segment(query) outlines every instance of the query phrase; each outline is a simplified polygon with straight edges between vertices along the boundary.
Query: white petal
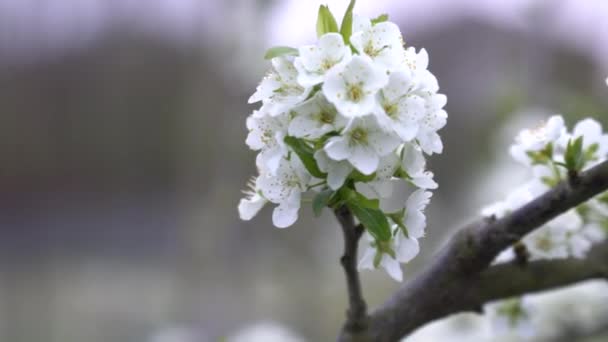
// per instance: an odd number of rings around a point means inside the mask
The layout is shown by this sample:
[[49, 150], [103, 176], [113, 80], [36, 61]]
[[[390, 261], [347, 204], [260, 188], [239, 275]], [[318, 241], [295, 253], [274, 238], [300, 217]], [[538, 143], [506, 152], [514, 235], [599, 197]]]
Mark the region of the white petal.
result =
[[[399, 262], [406, 263], [410, 261], [419, 254], [420, 248], [417, 239], [413, 238], [407, 238], [403, 236], [399, 243], [399, 247], [396, 252], [397, 258]], [[404, 233], [399, 233], [402, 234]]]
[[395, 213], [401, 211], [405, 206], [408, 193], [409, 189], [406, 182], [401, 179], [392, 179], [392, 180], [384, 182], [391, 187], [391, 191], [387, 193], [383, 193], [384, 196], [381, 196], [379, 206], [382, 211], [386, 213]]
[[327, 178], [327, 182], [330, 188], [335, 190], [339, 189], [344, 183], [346, 179], [353, 169], [351, 165], [348, 162], [342, 161], [333, 164], [330, 168]]
[[404, 223], [408, 231], [409, 236], [413, 238], [420, 238], [424, 236], [424, 232], [426, 227], [426, 218], [424, 214], [417, 210], [415, 211], [408, 211], [406, 214], [405, 223]]
[[399, 262], [388, 255], [384, 254], [382, 258], [381, 265], [391, 277], [395, 280], [399, 282], [401, 282], [403, 278], [401, 267]]
[[274, 209], [272, 217], [273, 223], [277, 228], [285, 228], [291, 226], [297, 220], [298, 216], [298, 212], [299, 208], [297, 207], [291, 207], [287, 205], [281, 204]]
[[357, 192], [358, 192], [365, 197], [369, 199], [377, 199], [378, 195], [374, 187], [370, 183], [356, 182], [355, 184], [355, 188]]
[[368, 138], [369, 140], [369, 144], [372, 146], [379, 156], [385, 156], [394, 151], [401, 141], [391, 133], [380, 130], [376, 131], [371, 133]]
[[245, 220], [249, 220], [253, 218], [261, 209], [267, 201], [257, 194], [256, 194], [249, 198], [245, 198], [241, 199], [239, 203], [238, 208], [240, 219]]
[[376, 249], [375, 249], [370, 246], [368, 246], [365, 251], [363, 255], [360, 259], [358, 264], [358, 268], [359, 270], [368, 269], [373, 270], [374, 268], [373, 262], [376, 253]]
[[355, 146], [349, 159], [350, 163], [358, 170], [365, 175], [369, 175], [376, 171], [379, 163], [379, 158], [375, 151], [371, 147], [364, 146], [358, 145], [360, 146]]
[[425, 159], [421, 151], [413, 144], [404, 144], [402, 155], [403, 155], [402, 164], [403, 169], [411, 175], [419, 174], [424, 171], [425, 165]]
[[348, 158], [352, 156], [352, 151], [349, 146], [347, 141], [342, 137], [334, 137], [329, 140], [326, 144], [324, 148], [325, 152], [327, 153], [328, 157], [334, 160], [340, 161]]
[[341, 60], [344, 56], [351, 51], [345, 46], [343, 38], [341, 34], [337, 33], [327, 33], [319, 38], [319, 48], [323, 50], [324, 57], [328, 57], [335, 61]]
[[442, 154], [443, 148], [443, 144], [439, 135], [435, 132], [419, 132], [417, 138], [421, 148], [426, 153], [430, 155], [434, 153]]
[[438, 188], [438, 184], [433, 180], [433, 173], [428, 171], [412, 178], [412, 183], [418, 187], [422, 189], [436, 189]]
[[276, 74], [271, 74], [264, 78], [261, 82], [257, 88], [255, 93], [248, 99], [248, 103], [253, 103], [258, 102], [270, 97], [276, 89], [280, 88], [280, 83], [276, 79]]

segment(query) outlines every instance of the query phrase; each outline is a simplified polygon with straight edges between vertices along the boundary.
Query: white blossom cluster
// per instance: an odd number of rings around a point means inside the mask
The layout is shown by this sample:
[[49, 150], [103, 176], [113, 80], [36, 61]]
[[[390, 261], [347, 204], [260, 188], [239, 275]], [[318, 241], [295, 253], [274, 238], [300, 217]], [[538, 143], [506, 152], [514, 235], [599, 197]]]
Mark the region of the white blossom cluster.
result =
[[[498, 218], [513, 210], [517, 209], [542, 194], [561, 181], [567, 179], [572, 171], [580, 172], [608, 159], [608, 134], [603, 132], [600, 123], [590, 118], [578, 122], [572, 132], [568, 131], [561, 116], [555, 115], [535, 129], [523, 130], [516, 138], [516, 143], [509, 148], [512, 157], [530, 170], [531, 180], [521, 187], [517, 188], [504, 200], [483, 209], [482, 214], [487, 217], [494, 216]], [[564, 213], [522, 239], [532, 259], [550, 259], [572, 257], [583, 258], [592, 245], [605, 239], [608, 226], [608, 193], [604, 193], [579, 206]], [[508, 257], [511, 251], [506, 251], [502, 258]]]
[[[402, 280], [400, 264], [411, 260], [419, 251], [418, 241], [424, 234], [426, 219], [423, 212], [432, 194], [427, 190], [438, 188], [431, 172], [426, 170], [425, 154], [442, 153], [443, 145], [437, 131], [446, 125], [447, 114], [443, 109], [447, 100], [445, 95], [440, 94], [437, 80], [428, 69], [428, 54], [423, 48], [417, 52], [413, 47], [405, 47], [398, 25], [386, 20], [386, 16], [370, 19], [346, 13], [340, 31], [321, 32], [315, 44], [302, 46], [297, 49], [283, 47], [278, 49], [281, 54], [272, 58], [272, 68], [249, 99], [249, 103], [261, 102], [261, 107], [247, 118], [247, 146], [258, 152], [256, 163], [259, 175], [250, 182], [247, 197], [241, 200], [238, 207], [241, 219], [250, 220], [267, 202], [276, 205], [272, 217], [274, 226], [281, 228], [291, 226], [297, 219], [302, 200], [311, 195], [314, 210], [327, 206], [334, 209], [345, 205], [365, 227], [368, 244], [360, 263], [360, 268], [384, 267], [395, 280]], [[327, 8], [321, 6], [319, 22], [334, 20]]]
[[[556, 115], [549, 118], [545, 123], [534, 129], [522, 131], [516, 138], [516, 143], [511, 146], [510, 153], [515, 160], [529, 169], [532, 179], [521, 187], [515, 189], [505, 200], [487, 207], [482, 212], [483, 216], [499, 218], [510, 212], [519, 208], [542, 194], [561, 181], [608, 159], [608, 134], [603, 132], [600, 123], [590, 118], [578, 122], [572, 131], [568, 131], [561, 116]], [[531, 260], [569, 258], [583, 258], [594, 244], [604, 241], [608, 234], [608, 191], [577, 207], [567, 211], [523, 238], [522, 241]], [[485, 308], [497, 331], [513, 330], [522, 337], [528, 337], [533, 330], [530, 321], [532, 307], [526, 304], [527, 297], [489, 303]], [[514, 247], [510, 247], [496, 258], [497, 263], [509, 261], [515, 257]]]

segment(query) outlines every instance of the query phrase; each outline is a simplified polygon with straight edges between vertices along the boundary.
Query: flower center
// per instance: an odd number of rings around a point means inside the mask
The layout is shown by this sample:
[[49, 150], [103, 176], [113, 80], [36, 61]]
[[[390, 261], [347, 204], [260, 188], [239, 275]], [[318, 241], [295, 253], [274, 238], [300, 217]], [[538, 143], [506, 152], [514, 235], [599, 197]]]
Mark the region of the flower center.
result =
[[324, 59], [321, 64], [321, 66], [322, 70], [326, 71], [328, 70], [335, 65], [335, 61], [334, 63], [333, 61], [328, 59]]
[[553, 247], [553, 243], [550, 237], [546, 235], [539, 237], [536, 241], [536, 247], [541, 250], [546, 252], [551, 250]]
[[369, 56], [373, 58], [378, 56], [381, 50], [375, 50], [372, 42], [371, 40], [369, 41], [368, 41], [364, 48], [364, 53]]
[[361, 128], [356, 128], [352, 131], [351, 136], [352, 140], [357, 143], [363, 144], [367, 143], [367, 131]]
[[347, 93], [349, 99], [354, 102], [358, 102], [362, 99], [363, 95], [363, 91], [360, 85], [358, 84], [354, 84], [356, 85], [350, 85], [348, 90]]
[[388, 116], [394, 119], [397, 113], [397, 105], [393, 103], [385, 103], [383, 106], [383, 108]]
[[326, 124], [330, 124], [334, 123], [335, 117], [335, 113], [330, 112], [325, 110], [324, 110], [320, 112], [319, 116], [319, 120], [324, 123]]

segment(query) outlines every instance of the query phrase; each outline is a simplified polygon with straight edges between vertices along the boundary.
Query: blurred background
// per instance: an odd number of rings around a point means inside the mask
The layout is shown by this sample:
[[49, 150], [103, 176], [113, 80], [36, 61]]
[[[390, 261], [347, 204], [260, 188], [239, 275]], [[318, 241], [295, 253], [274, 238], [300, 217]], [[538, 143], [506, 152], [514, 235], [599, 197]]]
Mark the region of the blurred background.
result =
[[[235, 208], [248, 178], [255, 173], [254, 153], [245, 146], [245, 118], [255, 107], [246, 102], [269, 65], [262, 57], [267, 46], [308, 44], [314, 40], [316, 9], [324, 2], [340, 17], [349, 1], [241, 0], [0, 0], [0, 342], [85, 342], [332, 341], [343, 319], [347, 299], [338, 260], [341, 250], [339, 229], [328, 211], [318, 221], [306, 206], [297, 224], [286, 230], [272, 228], [268, 207], [251, 222], [240, 222]], [[424, 265], [454, 228], [474, 218], [482, 206], [502, 198], [526, 177], [509, 159], [508, 146], [519, 129], [535, 124], [552, 113], [563, 113], [571, 126], [579, 118], [591, 116], [608, 126], [608, 3], [604, 0], [520, 0], [514, 1], [466, 0], [360, 0], [355, 12], [371, 16], [386, 13], [400, 26], [407, 44], [430, 51], [430, 67], [448, 98], [449, 123], [441, 132], [446, 147], [443, 155], [432, 156], [429, 163], [440, 185], [427, 212], [430, 222], [421, 255], [406, 267], [406, 281]], [[608, 309], [592, 296], [580, 314], [549, 321], [544, 340], [582, 341], [608, 332]], [[378, 305], [399, 285], [380, 271], [363, 273], [364, 290], [371, 308]], [[447, 338], [420, 334], [419, 341], [466, 340], [447, 328]], [[462, 330], [474, 326], [462, 320], [452, 324]], [[593, 284], [596, 293], [608, 293], [604, 284]]]

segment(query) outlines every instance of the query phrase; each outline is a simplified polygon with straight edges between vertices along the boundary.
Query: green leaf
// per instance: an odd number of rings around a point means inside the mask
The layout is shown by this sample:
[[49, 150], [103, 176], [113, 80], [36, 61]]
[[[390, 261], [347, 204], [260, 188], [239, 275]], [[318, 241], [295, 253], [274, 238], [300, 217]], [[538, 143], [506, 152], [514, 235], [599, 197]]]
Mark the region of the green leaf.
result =
[[348, 203], [348, 207], [367, 230], [377, 241], [390, 241], [391, 237], [391, 232], [388, 221], [384, 213], [377, 209], [364, 208], [352, 203]]
[[369, 175], [362, 174], [361, 172], [355, 169], [356, 170], [353, 170], [349, 176], [350, 178], [356, 182], [368, 182], [374, 180], [376, 176], [375, 172]]
[[339, 190], [340, 197], [348, 203], [350, 203], [362, 208], [377, 209], [379, 208], [379, 199], [369, 199], [358, 192], [354, 190], [350, 189], [346, 187], [344, 187]]
[[299, 54], [298, 50], [292, 47], [284, 46], [274, 46], [276, 47], [269, 48], [266, 52], [264, 56], [265, 59], [270, 59], [281, 56], [286, 55], [297, 55]]
[[[399, 228], [404, 234], [405, 236], [409, 238], [409, 233], [404, 223], [405, 213], [405, 209], [404, 209], [400, 211], [399, 212], [387, 214], [387, 215]], [[398, 231], [395, 231], [395, 235], [396, 233]]]
[[326, 33], [335, 32], [339, 32], [338, 29], [337, 23], [333, 15], [329, 9], [327, 5], [322, 5], [319, 7], [316, 30], [317, 28], [317, 36], [320, 37]]
[[372, 25], [378, 24], [379, 23], [388, 21], [389, 17], [388, 18], [388, 14], [382, 14], [377, 17], [371, 20]]
[[326, 174], [321, 171], [318, 167], [316, 160], [314, 158], [314, 150], [308, 145], [303, 141], [294, 137], [288, 136], [284, 140], [285, 143], [292, 148], [292, 149], [298, 156], [302, 162], [309, 173], [313, 176], [319, 178], [325, 178]]
[[544, 149], [537, 151], [528, 151], [527, 154], [531, 159], [532, 160], [532, 164], [536, 165], [537, 164], [545, 164], [551, 161], [553, 157], [553, 145], [554, 144], [550, 143], [546, 145]]
[[326, 207], [329, 203], [330, 199], [334, 192], [330, 189], [325, 189], [327, 190], [322, 191], [316, 195], [313, 199], [312, 206], [314, 215], [317, 217], [321, 215], [322, 209]]
[[356, 1], [357, 0], [351, 0], [344, 15], [341, 25], [340, 30], [340, 32], [343, 37], [345, 43], [348, 44], [350, 43], [350, 38], [352, 34], [353, 18], [353, 11]]
[[570, 139], [567, 145], [566, 152], [564, 157], [566, 166], [569, 171], [580, 171], [583, 167], [585, 163], [585, 156], [583, 152], [583, 138], [582, 136], [574, 140]]

